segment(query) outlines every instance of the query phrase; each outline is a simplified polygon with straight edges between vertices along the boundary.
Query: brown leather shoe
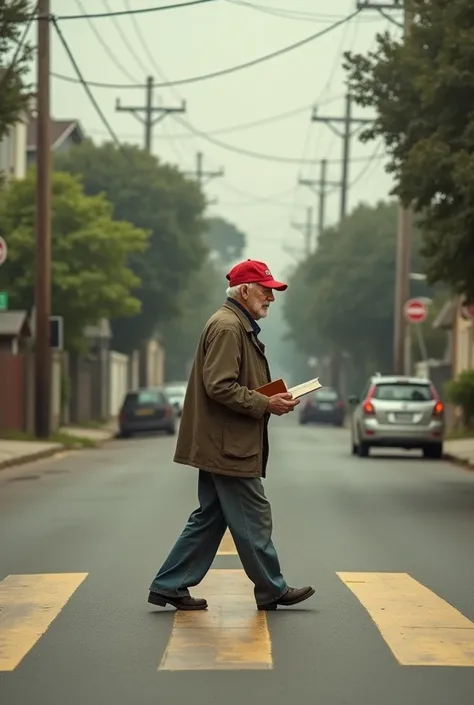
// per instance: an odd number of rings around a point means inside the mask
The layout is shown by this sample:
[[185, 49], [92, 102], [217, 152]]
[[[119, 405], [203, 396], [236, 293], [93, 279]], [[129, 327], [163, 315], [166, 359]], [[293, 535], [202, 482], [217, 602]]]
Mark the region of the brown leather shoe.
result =
[[277, 609], [278, 605], [283, 606], [291, 606], [302, 602], [314, 595], [315, 591], [311, 586], [307, 586], [302, 588], [289, 588], [285, 594], [277, 600], [268, 604], [262, 605], [258, 605], [258, 610], [272, 611]]
[[164, 607], [169, 604], [179, 610], [186, 610], [190, 611], [195, 610], [206, 610], [208, 606], [207, 600], [199, 598], [194, 598], [190, 596], [176, 597], [165, 596], [155, 592], [149, 592], [148, 603], [159, 606]]

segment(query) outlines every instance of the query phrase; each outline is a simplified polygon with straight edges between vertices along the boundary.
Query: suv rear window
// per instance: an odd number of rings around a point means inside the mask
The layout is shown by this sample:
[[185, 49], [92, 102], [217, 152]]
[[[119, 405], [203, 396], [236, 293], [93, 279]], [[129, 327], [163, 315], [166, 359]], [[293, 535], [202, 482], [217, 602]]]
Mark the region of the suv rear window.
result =
[[328, 389], [322, 389], [315, 392], [314, 398], [318, 401], [335, 401], [338, 399], [338, 395], [336, 391]]
[[163, 404], [167, 402], [164, 396], [160, 391], [154, 390], [145, 390], [138, 393], [127, 394], [124, 405], [127, 408], [150, 405], [151, 404]]
[[373, 398], [388, 401], [414, 402], [419, 401], [429, 401], [433, 400], [433, 395], [430, 386], [421, 384], [399, 383], [382, 383], [376, 385], [374, 391]]

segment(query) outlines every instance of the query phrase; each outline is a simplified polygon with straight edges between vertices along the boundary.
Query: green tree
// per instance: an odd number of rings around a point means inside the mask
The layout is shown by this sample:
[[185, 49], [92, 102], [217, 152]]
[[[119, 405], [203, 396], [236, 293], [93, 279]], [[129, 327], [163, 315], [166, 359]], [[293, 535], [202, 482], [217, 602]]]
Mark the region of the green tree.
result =
[[474, 171], [472, 156], [474, 148], [474, 94], [472, 87], [474, 75], [474, 6], [471, 0], [405, 0], [405, 8], [413, 13], [414, 22], [409, 35], [403, 42], [394, 39], [387, 33], [377, 36], [377, 48], [366, 55], [346, 53], [350, 89], [359, 105], [375, 108], [377, 115], [372, 126], [360, 136], [365, 142], [382, 136], [389, 155], [388, 171], [394, 174], [396, 183], [395, 192], [418, 213], [423, 237], [422, 253], [426, 258], [426, 270], [431, 282], [445, 282], [470, 300], [474, 300]]
[[[103, 196], [87, 197], [78, 180], [69, 174], [54, 173], [52, 184], [52, 313], [64, 316], [65, 342], [68, 349], [79, 349], [83, 341], [83, 330], [86, 325], [95, 324], [101, 317], [134, 316], [140, 311], [140, 302], [130, 292], [139, 285], [139, 280], [125, 264], [130, 256], [146, 249], [148, 234], [124, 221], [112, 220], [112, 207]], [[34, 303], [35, 257], [35, 183], [36, 175], [34, 170], [30, 170], [25, 180], [12, 182], [0, 197], [0, 232], [7, 241], [9, 249], [8, 261], [0, 270], [0, 286], [10, 294], [12, 307], [30, 310]]]
[[141, 286], [133, 292], [142, 303], [140, 314], [130, 319], [117, 319], [112, 322], [115, 347], [129, 353], [180, 313], [181, 292], [186, 289], [190, 276], [200, 269], [208, 253], [202, 237], [204, 198], [197, 184], [187, 179], [174, 167], [160, 163], [155, 157], [133, 146], [125, 145], [120, 150], [111, 144], [96, 146], [89, 140], [56, 158], [56, 168], [81, 176], [86, 194], [104, 193], [113, 206], [115, 218], [128, 221], [152, 233], [147, 250], [131, 257], [130, 265], [141, 281]]
[[29, 16], [33, 11], [34, 5], [27, 0], [1, 0], [0, 6], [0, 141], [4, 138], [10, 127], [20, 119], [22, 111], [26, 109], [32, 93], [30, 87], [25, 84], [23, 79], [29, 68], [32, 55], [32, 47], [26, 42], [22, 43], [22, 39]]
[[237, 260], [242, 258], [246, 245], [246, 239], [245, 234], [238, 229], [234, 224], [220, 217], [213, 217], [208, 219], [204, 238], [209, 249], [218, 262], [219, 266], [226, 267], [230, 266]]
[[200, 269], [190, 277], [187, 288], [182, 295], [182, 313], [168, 324], [164, 329], [163, 334], [166, 351], [166, 379], [180, 381], [188, 378], [189, 366], [193, 358], [198, 341], [204, 325], [207, 320], [225, 300], [225, 291], [228, 283], [225, 278], [225, 273], [218, 268], [210, 258], [205, 261]]
[[[327, 354], [335, 349], [350, 354], [354, 368], [362, 375], [374, 370], [387, 371], [391, 370], [393, 330], [394, 290], [397, 208], [395, 204], [379, 202], [375, 207], [360, 205], [338, 226], [327, 229], [320, 238], [318, 249], [309, 260], [299, 266], [292, 277], [289, 293], [294, 286], [293, 303], [289, 295], [285, 313], [294, 337], [310, 355]], [[430, 353], [434, 356], [443, 352], [444, 339], [436, 341], [443, 333], [430, 331]], [[422, 261], [419, 251], [419, 234], [414, 232], [414, 254], [412, 264], [414, 271], [421, 271]], [[416, 296], [434, 296], [431, 289], [417, 283]], [[433, 339], [439, 347], [433, 349]]]

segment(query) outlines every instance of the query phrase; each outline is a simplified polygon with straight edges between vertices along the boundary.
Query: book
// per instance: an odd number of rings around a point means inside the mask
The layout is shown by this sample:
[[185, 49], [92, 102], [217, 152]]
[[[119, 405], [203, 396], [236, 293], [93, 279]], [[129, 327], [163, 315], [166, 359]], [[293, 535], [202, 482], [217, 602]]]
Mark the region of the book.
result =
[[319, 378], [315, 378], [304, 383], [288, 388], [284, 380], [280, 378], [260, 387], [255, 390], [269, 397], [281, 393], [288, 393], [292, 394], [293, 398], [297, 399], [308, 394], [313, 392], [322, 387], [321, 383], [319, 382]]

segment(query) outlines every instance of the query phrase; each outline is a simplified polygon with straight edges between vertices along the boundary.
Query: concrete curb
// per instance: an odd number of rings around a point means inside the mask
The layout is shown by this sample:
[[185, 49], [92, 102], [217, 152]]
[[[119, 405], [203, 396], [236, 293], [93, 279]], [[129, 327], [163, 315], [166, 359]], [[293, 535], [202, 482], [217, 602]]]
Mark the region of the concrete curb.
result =
[[470, 471], [474, 471], [474, 465], [467, 459], [448, 453], [444, 453], [442, 458], [458, 466]]
[[[0, 470], [23, 465], [52, 457], [65, 451], [78, 450], [93, 450], [93, 448], [80, 448], [80, 447], [72, 449], [63, 445], [59, 445], [56, 447], [47, 449], [26, 455], [22, 455], [11, 459], [0, 461]], [[108, 438], [96, 442], [99, 447], [117, 438], [115, 433]]]
[[54, 456], [62, 452], [66, 449], [62, 444], [56, 448], [51, 448], [26, 455], [22, 455], [17, 457], [6, 460], [0, 462], [0, 470], [33, 462]]

